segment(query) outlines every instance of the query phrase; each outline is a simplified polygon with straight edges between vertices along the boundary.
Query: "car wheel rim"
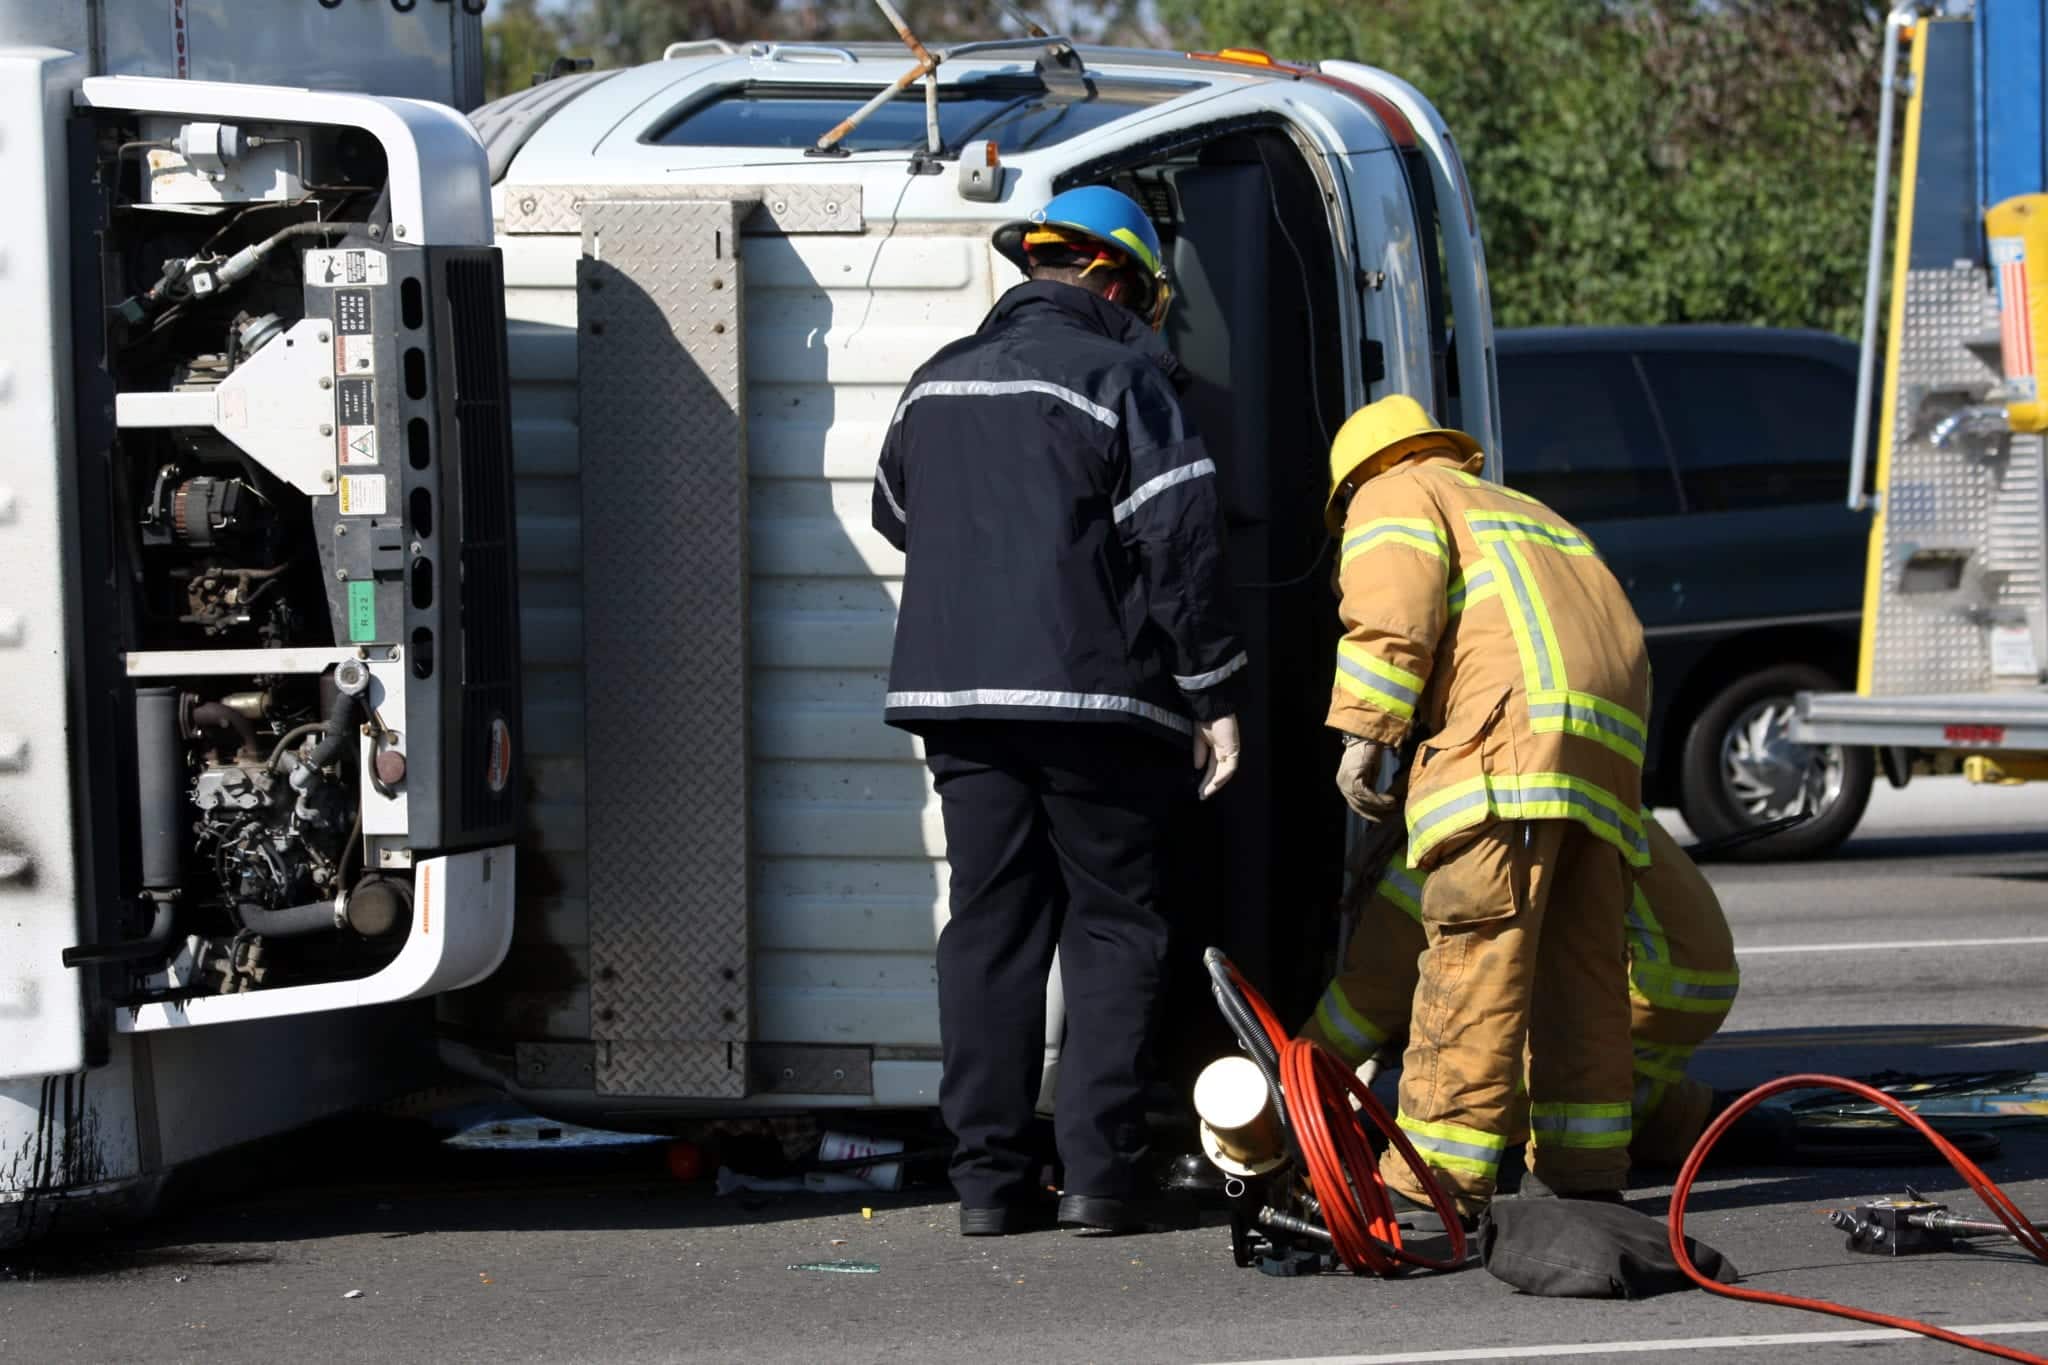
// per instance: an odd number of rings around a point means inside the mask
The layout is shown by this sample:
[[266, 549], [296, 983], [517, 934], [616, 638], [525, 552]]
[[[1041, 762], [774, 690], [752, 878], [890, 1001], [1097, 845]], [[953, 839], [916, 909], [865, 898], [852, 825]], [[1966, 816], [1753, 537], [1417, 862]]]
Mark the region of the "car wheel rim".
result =
[[1840, 797], [1843, 785], [1844, 753], [1840, 746], [1801, 745], [1789, 737], [1794, 711], [1791, 697], [1770, 697], [1751, 704], [1734, 718], [1722, 738], [1720, 767], [1723, 789], [1734, 810], [1754, 825], [1796, 814], [1823, 815]]

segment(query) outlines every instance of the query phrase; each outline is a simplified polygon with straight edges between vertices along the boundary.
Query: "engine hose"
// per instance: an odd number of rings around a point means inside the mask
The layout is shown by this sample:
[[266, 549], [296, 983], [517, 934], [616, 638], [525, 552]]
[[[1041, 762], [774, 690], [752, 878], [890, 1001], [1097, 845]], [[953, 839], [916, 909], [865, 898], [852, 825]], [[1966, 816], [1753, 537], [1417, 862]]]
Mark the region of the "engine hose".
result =
[[174, 902], [168, 896], [153, 901], [151, 925], [140, 938], [71, 947], [62, 951], [61, 960], [67, 968], [143, 960], [163, 956], [172, 939], [175, 920]]
[[325, 735], [309, 756], [308, 765], [315, 770], [321, 769], [338, 759], [351, 736], [353, 721], [357, 705], [356, 695], [338, 691], [324, 725]]
[[[1218, 949], [1205, 953], [1228, 1019], [1232, 1003], [1253, 1021], [1258, 1035], [1278, 1057], [1278, 1107], [1298, 1146], [1311, 1189], [1338, 1260], [1356, 1272], [1387, 1276], [1409, 1267], [1456, 1271], [1466, 1262], [1467, 1241], [1454, 1205], [1419, 1154], [1376, 1098], [1336, 1056], [1308, 1039], [1289, 1038], [1265, 1001]], [[1426, 1193], [1450, 1237], [1449, 1256], [1437, 1259], [1406, 1248], [1365, 1124], [1367, 1118], [1388, 1139]]]
[[2043, 1264], [2048, 1264], [2048, 1235], [2037, 1229], [2009, 1198], [1981, 1169], [1923, 1119], [1890, 1096], [1864, 1083], [1822, 1074], [1798, 1074], [1771, 1081], [1748, 1092], [1722, 1112], [1704, 1131], [1682, 1168], [1671, 1195], [1668, 1218], [1669, 1247], [1678, 1266], [1694, 1282], [1711, 1293], [1737, 1299], [1822, 1313], [1921, 1335], [2025, 1365], [2048, 1365], [2048, 1358], [1910, 1318], [1800, 1296], [1724, 1284], [1703, 1274], [1694, 1263], [1685, 1245], [1684, 1222], [1687, 1199], [1712, 1147], [1741, 1116], [1771, 1096], [1798, 1089], [1831, 1089], [1853, 1094], [1884, 1108], [1927, 1139], [2021, 1246]]
[[333, 901], [323, 901], [272, 910], [252, 902], [241, 902], [238, 918], [245, 929], [269, 938], [289, 938], [336, 932], [339, 926]]

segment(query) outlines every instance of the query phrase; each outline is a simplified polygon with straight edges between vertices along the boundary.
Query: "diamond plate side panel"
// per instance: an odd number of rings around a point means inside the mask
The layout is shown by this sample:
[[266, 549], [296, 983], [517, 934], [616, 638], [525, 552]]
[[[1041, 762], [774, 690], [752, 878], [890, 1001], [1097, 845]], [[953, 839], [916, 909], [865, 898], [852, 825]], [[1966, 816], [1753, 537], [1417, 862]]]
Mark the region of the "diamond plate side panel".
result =
[[751, 233], [859, 233], [865, 230], [862, 190], [858, 184], [808, 185], [686, 186], [637, 185], [629, 186], [560, 185], [513, 187], [506, 192], [502, 230], [508, 233], [576, 233], [582, 229], [586, 205], [603, 201], [748, 201], [741, 219], [742, 230]]
[[585, 202], [578, 278], [581, 334], [578, 355], [584, 569], [591, 1003], [598, 1093], [735, 1098], [747, 1093], [741, 1050], [751, 1028], [747, 516], [739, 225], [747, 205], [731, 202], [621, 200]]
[[739, 1047], [720, 1043], [644, 1041], [597, 1042], [597, 1079], [595, 1090], [598, 1094], [647, 1097], [744, 1097], [744, 1071]]
[[[1959, 442], [1938, 450], [1927, 436], [1940, 417], [1965, 402], [1982, 400], [2000, 380], [1994, 352], [1974, 349], [1968, 343], [1998, 334], [1997, 302], [1981, 269], [1966, 267], [1909, 272], [1888, 484], [1871, 692], [1877, 696], [1990, 690], [1994, 686], [1989, 629], [1996, 622], [2032, 621], [2040, 630], [2043, 598], [2044, 516], [2042, 439], [2014, 436], [2002, 458], [1985, 458]], [[1961, 581], [1949, 591], [1904, 592], [1902, 573], [1913, 556], [1930, 552], [1961, 557]]]

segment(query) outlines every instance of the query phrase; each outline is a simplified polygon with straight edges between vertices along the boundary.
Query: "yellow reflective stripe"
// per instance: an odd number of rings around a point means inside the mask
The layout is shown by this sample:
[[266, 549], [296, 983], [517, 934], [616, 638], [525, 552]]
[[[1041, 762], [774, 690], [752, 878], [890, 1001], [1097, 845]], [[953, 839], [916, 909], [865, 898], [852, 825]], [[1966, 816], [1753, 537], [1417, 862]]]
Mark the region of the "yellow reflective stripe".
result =
[[1739, 972], [1685, 968], [1668, 965], [1653, 965], [1640, 968], [1632, 961], [1630, 967], [1631, 993], [1660, 1008], [1685, 1013], [1724, 1015], [1731, 1009], [1739, 990]]
[[1411, 719], [1424, 686], [1423, 679], [1347, 640], [1340, 640], [1338, 647], [1336, 685], [1401, 720]]
[[1533, 732], [1563, 732], [1592, 740], [1641, 766], [1648, 737], [1645, 723], [1630, 710], [1593, 694], [1569, 690], [1529, 693], [1529, 710]]
[[1579, 533], [1569, 527], [1513, 512], [1473, 509], [1465, 512], [1465, 519], [1476, 537], [1482, 541], [1540, 543], [1567, 555], [1596, 555], [1592, 544]]
[[1533, 505], [1542, 506], [1536, 498], [1506, 486], [1491, 482], [1466, 471], [1453, 471], [1454, 476], [1469, 487], [1491, 491]]
[[1447, 1123], [1428, 1123], [1413, 1119], [1404, 1113], [1397, 1113], [1397, 1123], [1429, 1165], [1489, 1177], [1496, 1174], [1501, 1156], [1506, 1146], [1505, 1139], [1481, 1131]]
[[1153, 274], [1157, 274], [1161, 267], [1156, 255], [1137, 233], [1127, 228], [1116, 228], [1111, 230], [1110, 236], [1128, 248], [1133, 255]]
[[1652, 1044], [1639, 1042], [1633, 1045], [1633, 1070], [1638, 1076], [1671, 1083], [1682, 1082], [1685, 1078], [1687, 1065], [1696, 1045], [1686, 1044]]
[[1668, 964], [1670, 954], [1668, 941], [1641, 886], [1637, 884], [1633, 889], [1631, 904], [1624, 912], [1630, 947], [1629, 978], [1631, 997], [1652, 1004], [1653, 998], [1644, 987], [1643, 978], [1651, 972]]
[[1490, 566], [1481, 565], [1461, 573], [1452, 583], [1447, 593], [1448, 615], [1455, 617], [1468, 607], [1498, 595], [1498, 586], [1496, 576]]
[[1401, 545], [1448, 562], [1448, 553], [1442, 530], [1431, 520], [1419, 518], [1382, 518], [1367, 523], [1347, 534], [1343, 542], [1340, 568], [1366, 552], [1385, 545]]
[[1525, 676], [1525, 688], [1531, 693], [1551, 693], [1568, 687], [1563, 660], [1554, 629], [1526, 559], [1516, 544], [1497, 540], [1482, 547], [1494, 568], [1494, 575], [1511, 606], [1508, 614]]
[[1391, 864], [1375, 889], [1375, 894], [1400, 908], [1412, 919], [1421, 923], [1422, 882], [1426, 879], [1427, 873], [1410, 871]]
[[1530, 1124], [1532, 1139], [1540, 1145], [1588, 1149], [1603, 1149], [1627, 1146], [1633, 1127], [1633, 1107], [1629, 1101], [1586, 1103], [1535, 1103], [1530, 1106]]
[[1377, 1027], [1351, 1004], [1337, 982], [1331, 982], [1315, 1012], [1315, 1019], [1324, 1035], [1336, 1043], [1336, 1049], [1347, 1063], [1355, 1067], [1380, 1050], [1390, 1035]]
[[1409, 805], [1410, 862], [1414, 863], [1441, 841], [1492, 816], [1505, 819], [1573, 819], [1622, 851], [1634, 867], [1648, 866], [1651, 857], [1638, 810], [1625, 807], [1614, 795], [1595, 784], [1569, 774], [1537, 773], [1520, 775], [1481, 776], [1451, 785]]

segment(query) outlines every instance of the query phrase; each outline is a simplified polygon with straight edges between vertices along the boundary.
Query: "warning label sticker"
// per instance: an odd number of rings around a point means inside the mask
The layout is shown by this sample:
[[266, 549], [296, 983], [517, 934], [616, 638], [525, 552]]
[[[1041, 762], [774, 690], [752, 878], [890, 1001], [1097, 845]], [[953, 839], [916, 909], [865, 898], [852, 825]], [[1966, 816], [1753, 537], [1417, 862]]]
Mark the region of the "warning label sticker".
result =
[[342, 378], [336, 382], [337, 408], [340, 424], [344, 426], [366, 426], [375, 424], [374, 381], [368, 378]]
[[344, 475], [339, 482], [340, 512], [347, 516], [372, 516], [385, 514], [387, 509], [386, 487], [388, 482], [384, 475]]
[[344, 334], [366, 334], [372, 331], [372, 293], [367, 288], [338, 289], [335, 299], [334, 319], [337, 331]]
[[384, 252], [375, 249], [346, 248], [342, 249], [317, 249], [306, 252], [304, 259], [306, 283], [328, 287], [338, 287], [354, 285], [383, 285], [388, 283], [388, 262]]
[[345, 426], [339, 428], [338, 449], [338, 462], [343, 465], [375, 465], [379, 463], [376, 427], [372, 426]]
[[359, 374], [369, 374], [374, 372], [374, 340], [371, 336], [345, 333], [337, 335], [335, 345], [335, 371], [336, 375]]

